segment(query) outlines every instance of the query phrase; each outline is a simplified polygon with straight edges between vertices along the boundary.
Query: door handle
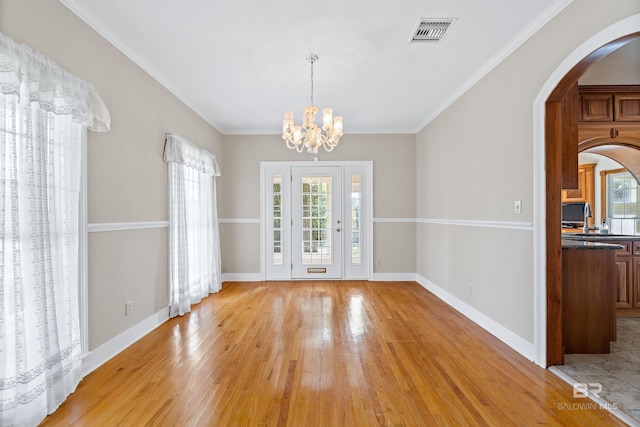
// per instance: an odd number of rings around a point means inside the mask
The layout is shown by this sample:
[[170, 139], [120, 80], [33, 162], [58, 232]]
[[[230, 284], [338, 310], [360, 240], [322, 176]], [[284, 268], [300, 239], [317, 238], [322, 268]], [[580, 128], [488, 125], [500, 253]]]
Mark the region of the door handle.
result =
[[341, 231], [341, 228], [337, 228], [336, 231], [339, 232]]

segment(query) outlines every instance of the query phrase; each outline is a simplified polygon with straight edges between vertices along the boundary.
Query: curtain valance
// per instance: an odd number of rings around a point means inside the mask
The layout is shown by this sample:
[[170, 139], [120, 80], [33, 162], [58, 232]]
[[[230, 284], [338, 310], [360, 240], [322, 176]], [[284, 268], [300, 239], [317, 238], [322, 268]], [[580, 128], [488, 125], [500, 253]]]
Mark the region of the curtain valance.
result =
[[220, 176], [221, 172], [215, 156], [206, 150], [199, 147], [178, 135], [170, 133], [166, 133], [166, 141], [164, 153], [164, 159], [166, 163], [173, 162], [184, 165], [206, 174], [213, 176]]
[[90, 84], [76, 77], [59, 67], [55, 62], [27, 46], [18, 43], [0, 32], [0, 93], [7, 95], [15, 95], [20, 99], [25, 96], [30, 102], [38, 103], [43, 110], [59, 115], [71, 115], [90, 130], [98, 132], [108, 131], [110, 127], [110, 116], [108, 110], [94, 87]]

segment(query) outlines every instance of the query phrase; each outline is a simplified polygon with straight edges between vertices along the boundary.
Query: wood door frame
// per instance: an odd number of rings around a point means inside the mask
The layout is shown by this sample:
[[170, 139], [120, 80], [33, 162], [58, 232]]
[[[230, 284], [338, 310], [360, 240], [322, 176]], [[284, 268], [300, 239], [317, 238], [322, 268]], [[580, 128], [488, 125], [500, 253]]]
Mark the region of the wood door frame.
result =
[[[544, 291], [546, 299], [545, 319], [546, 327], [544, 333], [546, 345], [544, 355], [538, 345], [538, 363], [543, 366], [563, 364], [564, 356], [562, 341], [562, 267], [561, 228], [561, 193], [563, 177], [563, 151], [566, 157], [567, 149], [563, 150], [563, 137], [566, 133], [563, 124], [564, 117], [563, 104], [566, 96], [577, 84], [578, 80], [593, 63], [615, 50], [640, 37], [640, 32], [633, 32], [620, 37], [610, 36], [609, 40], [576, 62], [560, 80], [544, 103], [544, 174], [545, 204], [543, 209], [539, 209], [539, 213], [544, 215], [544, 243], [540, 245], [545, 254], [546, 262]], [[577, 162], [578, 141], [575, 140], [576, 166]], [[544, 331], [537, 331], [536, 338], [540, 338]], [[600, 36], [607, 38], [606, 34]]]

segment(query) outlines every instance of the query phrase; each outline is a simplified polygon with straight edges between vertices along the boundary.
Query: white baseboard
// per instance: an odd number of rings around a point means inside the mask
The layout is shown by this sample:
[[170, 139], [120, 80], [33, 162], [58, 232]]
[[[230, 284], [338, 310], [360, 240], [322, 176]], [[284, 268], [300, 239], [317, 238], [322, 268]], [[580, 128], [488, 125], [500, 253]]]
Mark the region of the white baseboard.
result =
[[169, 319], [169, 311], [168, 307], [147, 318], [83, 356], [83, 376], [87, 375], [135, 342]]
[[440, 287], [436, 285], [420, 275], [416, 273], [416, 281], [443, 301], [499, 339], [526, 358], [535, 362], [535, 346], [510, 330]]
[[244, 281], [251, 282], [262, 281], [262, 275], [259, 273], [222, 273], [222, 282], [229, 281]]
[[373, 281], [416, 281], [417, 279], [415, 273], [373, 273]]

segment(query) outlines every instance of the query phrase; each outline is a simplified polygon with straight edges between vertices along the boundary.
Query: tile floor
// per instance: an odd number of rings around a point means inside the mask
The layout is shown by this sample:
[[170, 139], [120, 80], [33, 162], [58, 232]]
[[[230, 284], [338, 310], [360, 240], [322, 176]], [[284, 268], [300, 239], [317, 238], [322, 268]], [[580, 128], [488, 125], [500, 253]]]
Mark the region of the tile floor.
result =
[[[617, 341], [611, 343], [611, 354], [565, 354], [565, 365], [553, 367], [549, 369], [560, 374], [569, 382], [591, 383], [602, 384], [602, 390], [598, 395], [615, 410], [610, 411], [616, 413], [616, 408], [624, 414], [621, 418], [633, 425], [640, 425], [640, 318], [618, 318], [617, 329]], [[586, 387], [596, 391], [599, 386]]]

